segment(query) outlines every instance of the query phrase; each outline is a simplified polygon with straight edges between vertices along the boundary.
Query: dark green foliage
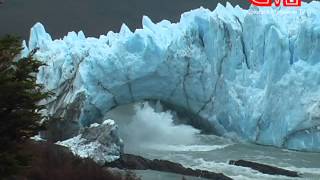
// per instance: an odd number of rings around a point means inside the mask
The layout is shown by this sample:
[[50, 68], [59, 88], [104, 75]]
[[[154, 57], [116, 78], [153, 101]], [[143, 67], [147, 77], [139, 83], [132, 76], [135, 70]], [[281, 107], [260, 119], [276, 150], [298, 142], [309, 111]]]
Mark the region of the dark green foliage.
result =
[[32, 136], [36, 135], [40, 127], [40, 121], [45, 118], [39, 112], [45, 107], [39, 104], [40, 101], [48, 97], [51, 94], [43, 92], [43, 87], [36, 83], [36, 73], [38, 72], [38, 68], [44, 64], [34, 59], [33, 56], [36, 50], [32, 51], [26, 58], [19, 58], [19, 55], [22, 49], [22, 43], [17, 37], [9, 36], [0, 39], [0, 144], [0, 176], [2, 177], [16, 173], [19, 168], [27, 164], [28, 158], [19, 152], [19, 144], [30, 138]]

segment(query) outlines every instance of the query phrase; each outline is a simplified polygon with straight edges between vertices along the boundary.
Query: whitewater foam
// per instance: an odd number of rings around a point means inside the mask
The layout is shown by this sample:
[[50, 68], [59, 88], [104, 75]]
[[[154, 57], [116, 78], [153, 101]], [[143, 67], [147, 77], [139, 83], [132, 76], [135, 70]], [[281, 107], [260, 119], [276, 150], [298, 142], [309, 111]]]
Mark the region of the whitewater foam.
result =
[[137, 144], [143, 146], [157, 144], [175, 145], [179, 144], [181, 145], [188, 144], [196, 142], [195, 135], [199, 133], [199, 130], [187, 125], [175, 125], [174, 122], [172, 113], [170, 111], [162, 112], [157, 112], [146, 102], [142, 103], [138, 103], [134, 105], [134, 114], [131, 118], [133, 119], [127, 123], [128, 124], [121, 127], [121, 133], [126, 142], [126, 143]]
[[171, 145], [163, 144], [165, 145], [157, 144], [155, 145], [150, 145], [146, 147], [154, 150], [167, 151], [177, 151], [184, 152], [182, 151], [197, 152], [204, 152], [216, 150], [223, 149], [231, 145], [232, 144], [224, 145]]

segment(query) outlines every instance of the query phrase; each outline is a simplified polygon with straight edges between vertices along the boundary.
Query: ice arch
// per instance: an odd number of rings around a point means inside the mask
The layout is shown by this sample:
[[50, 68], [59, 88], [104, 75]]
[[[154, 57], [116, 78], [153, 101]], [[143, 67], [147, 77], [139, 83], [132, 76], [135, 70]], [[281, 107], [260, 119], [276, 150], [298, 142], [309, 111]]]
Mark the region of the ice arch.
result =
[[[86, 38], [82, 32], [71, 32], [62, 39], [52, 41], [50, 36], [38, 22], [32, 29], [28, 49], [40, 48], [36, 56], [48, 65], [41, 67], [38, 77], [38, 81], [57, 94], [49, 103], [49, 114], [62, 118], [58, 128], [64, 137], [73, 135], [78, 127], [101, 120], [106, 112], [116, 106], [146, 99], [161, 100], [185, 109], [208, 121], [222, 135], [234, 134], [252, 142], [300, 150], [320, 151], [320, 53], [320, 3], [312, 2], [301, 7], [302, 14], [293, 12], [280, 16], [274, 15], [291, 9], [271, 7], [267, 9], [254, 7], [247, 11], [237, 7], [219, 5], [213, 12], [202, 8], [183, 14], [179, 23], [175, 24], [165, 20], [155, 24], [147, 17], [143, 17], [143, 28], [132, 32], [123, 24], [119, 33], [110, 32], [97, 38]], [[258, 14], [266, 10], [271, 14], [264, 16]]]

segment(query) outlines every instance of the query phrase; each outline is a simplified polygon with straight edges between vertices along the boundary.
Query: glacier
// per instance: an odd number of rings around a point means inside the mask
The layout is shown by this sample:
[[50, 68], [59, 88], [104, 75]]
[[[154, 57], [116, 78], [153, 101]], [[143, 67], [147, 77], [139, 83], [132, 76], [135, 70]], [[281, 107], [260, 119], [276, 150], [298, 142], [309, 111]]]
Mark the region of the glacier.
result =
[[23, 53], [39, 48], [35, 56], [47, 65], [41, 67], [36, 80], [56, 95], [48, 101], [48, 115], [61, 118], [57, 127], [63, 129], [59, 138], [63, 140], [76, 136], [80, 128], [88, 126], [93, 123], [101, 123], [105, 114], [113, 108], [125, 104], [146, 100], [159, 100], [183, 109], [201, 119], [209, 121], [214, 133], [225, 136], [239, 137], [253, 143], [297, 150], [320, 152], [320, 2], [305, 3], [299, 8], [273, 7], [250, 7], [247, 11], [229, 3], [225, 6], [219, 4], [214, 11], [201, 8], [182, 14], [179, 23], [172, 23], [166, 20], [156, 23], [144, 15], [142, 22], [143, 28], [132, 31], [123, 23], [119, 33], [110, 32], [97, 38], [85, 37], [83, 32], [71, 32], [61, 39], [52, 40], [51, 36], [46, 32], [42, 24], [38, 23], [31, 29], [30, 38]]

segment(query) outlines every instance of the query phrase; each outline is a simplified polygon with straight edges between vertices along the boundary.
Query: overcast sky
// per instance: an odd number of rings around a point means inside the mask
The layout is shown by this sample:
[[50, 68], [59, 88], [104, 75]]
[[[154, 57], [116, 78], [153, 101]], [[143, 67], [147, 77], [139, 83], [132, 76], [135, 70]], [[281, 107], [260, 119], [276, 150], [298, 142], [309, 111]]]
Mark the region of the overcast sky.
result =
[[[124, 21], [132, 30], [141, 26], [141, 20], [143, 15], [147, 15], [155, 22], [165, 19], [175, 22], [179, 20], [181, 13], [202, 6], [213, 10], [216, 6], [218, 2], [225, 4], [226, 0], [139, 0], [5, 0], [5, 4], [0, 4], [0, 36], [10, 33], [19, 35], [24, 38], [28, 38], [30, 29], [36, 22], [40, 22], [44, 24], [48, 32], [55, 38], [61, 37], [70, 31], [76, 31], [83, 30], [87, 36], [97, 36], [101, 34], [106, 34], [109, 30], [118, 31]], [[248, 0], [228, 0], [234, 5], [239, 5], [245, 9], [249, 6]]]

